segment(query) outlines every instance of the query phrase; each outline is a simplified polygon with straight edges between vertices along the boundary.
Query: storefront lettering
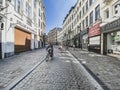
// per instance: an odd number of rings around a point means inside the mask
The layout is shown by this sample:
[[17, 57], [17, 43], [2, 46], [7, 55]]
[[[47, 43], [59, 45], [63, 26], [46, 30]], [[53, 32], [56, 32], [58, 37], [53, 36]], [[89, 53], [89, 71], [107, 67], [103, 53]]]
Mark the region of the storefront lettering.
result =
[[17, 19], [17, 24], [21, 25], [22, 27], [26, 28], [26, 25], [21, 22], [18, 20]]
[[17, 24], [18, 24], [25, 28], [26, 29], [34, 31], [33, 29], [27, 26], [23, 23], [21, 21], [17, 20]]
[[90, 37], [98, 35], [100, 35], [100, 23], [97, 24], [89, 28], [88, 35]]
[[102, 27], [101, 28], [101, 32], [103, 32], [107, 30], [108, 31], [112, 29], [117, 28], [119, 27], [120, 29], [120, 19], [119, 19], [115, 21], [113, 21], [113, 22], [106, 25]]

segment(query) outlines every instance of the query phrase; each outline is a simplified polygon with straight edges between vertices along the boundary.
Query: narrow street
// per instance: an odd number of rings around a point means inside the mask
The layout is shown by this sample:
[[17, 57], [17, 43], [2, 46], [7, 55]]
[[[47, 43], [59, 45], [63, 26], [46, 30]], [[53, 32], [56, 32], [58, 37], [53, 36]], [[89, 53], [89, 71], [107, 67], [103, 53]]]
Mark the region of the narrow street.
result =
[[[97, 90], [95, 89], [102, 90], [99, 85], [97, 85], [95, 81], [91, 81], [91, 77], [89, 75], [83, 68], [79, 63], [69, 52], [64, 50], [63, 52], [59, 51], [57, 47], [55, 47], [54, 52], [54, 58], [51, 62], [50, 60], [47, 62], [45, 61], [39, 65], [36, 69], [16, 85], [12, 90]], [[4, 73], [4, 74], [3, 80], [1, 77], [1, 90], [7, 90], [11, 89], [11, 84], [17, 80], [17, 77], [19, 77], [23, 75], [30, 70], [33, 66], [30, 66], [34, 64], [30, 64], [29, 62], [30, 65], [25, 65], [24, 60], [20, 63], [24, 65], [16, 65], [16, 73], [10, 69], [9, 70], [10, 71], [12, 71], [13, 73], [6, 74], [7, 72], [7, 70], [3, 70], [5, 71], [3, 72], [1, 69], [1, 74]], [[18, 56], [15, 62], [19, 62], [19, 58], [24, 58], [29, 61], [29, 60], [33, 60], [40, 58], [41, 54], [41, 52], [44, 57], [45, 55], [45, 53], [42, 53], [45, 50], [41, 51], [39, 50], [28, 53], [30, 52], [24, 53], [19, 57]], [[14, 64], [12, 66], [12, 58], [14, 58], [13, 56], [11, 59], [11, 65], [10, 64], [9, 69], [11, 67], [12, 68]], [[7, 69], [6, 64], [5, 66], [1, 64], [1, 66], [3, 66]], [[26, 69], [24, 69], [21, 67], [26, 67]], [[36, 65], [38, 62], [39, 61], [36, 61]], [[9, 61], [6, 61], [6, 63], [9, 62]], [[21, 69], [20, 70], [17, 68], [21, 68]], [[30, 57], [28, 56], [30, 53]], [[35, 56], [33, 55], [38, 54]], [[5, 76], [8, 75], [9, 77]], [[33, 62], [34, 63], [35, 66], [35, 62]], [[9, 80], [11, 81], [6, 81]], [[40, 57], [39, 55], [40, 53]], [[42, 58], [41, 59], [42, 61]], [[12, 77], [14, 78], [11, 78]]]

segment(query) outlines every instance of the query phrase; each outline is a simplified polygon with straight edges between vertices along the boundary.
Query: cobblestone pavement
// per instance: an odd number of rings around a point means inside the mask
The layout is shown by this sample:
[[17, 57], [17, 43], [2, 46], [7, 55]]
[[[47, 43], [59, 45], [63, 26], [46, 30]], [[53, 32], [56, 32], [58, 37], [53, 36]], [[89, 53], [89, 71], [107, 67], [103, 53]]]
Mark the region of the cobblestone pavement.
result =
[[88, 72], [89, 70], [94, 77], [95, 75], [96, 80], [97, 78], [99, 82], [100, 83], [105, 87], [106, 87], [111, 90], [120, 90], [120, 60], [119, 60], [116, 58], [108, 56], [97, 54], [92, 52], [84, 51], [80, 49], [73, 50], [73, 48], [69, 48], [69, 50], [83, 65], [84, 66], [88, 69]]
[[45, 51], [44, 49], [40, 49], [40, 50], [29, 51], [21, 53], [17, 55], [15, 55], [11, 57], [1, 60], [0, 61], [0, 90], [2, 90], [7, 86], [11, 84], [13, 82], [18, 78], [22, 76], [22, 75], [28, 71], [35, 65], [42, 60], [45, 56]]
[[13, 90], [97, 90], [97, 88], [92, 84], [91, 83], [81, 68], [78, 68], [76, 64], [80, 63], [79, 62], [77, 63], [75, 62], [75, 58], [73, 58], [71, 54], [67, 51], [63, 51], [61, 52], [57, 49], [55, 49], [54, 54], [54, 59], [52, 61], [50, 60], [47, 62], [44, 61], [40, 66], [35, 69], [32, 73], [18, 84]]

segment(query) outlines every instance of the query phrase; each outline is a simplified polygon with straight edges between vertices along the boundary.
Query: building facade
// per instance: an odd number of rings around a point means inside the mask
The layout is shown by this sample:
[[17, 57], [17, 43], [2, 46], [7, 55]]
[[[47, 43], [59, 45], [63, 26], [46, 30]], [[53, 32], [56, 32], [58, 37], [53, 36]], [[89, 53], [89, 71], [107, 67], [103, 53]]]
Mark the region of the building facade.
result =
[[2, 0], [2, 5], [6, 7], [8, 7], [0, 12], [0, 13], [3, 19], [4, 25], [4, 29], [0, 31], [2, 32], [0, 34], [1, 38], [1, 44], [2, 48], [1, 53], [1, 58], [8, 57], [15, 54], [16, 53], [22, 52], [35, 49], [41, 47], [42, 47], [43, 40], [42, 39], [45, 32], [45, 11], [44, 7], [43, 2], [42, 0], [8, 0]]
[[[99, 53], [100, 51], [100, 33], [98, 33], [94, 35], [90, 35], [90, 33], [93, 33], [92, 29], [96, 30], [96, 32], [100, 32], [100, 26], [98, 31], [97, 27], [96, 29], [95, 27], [97, 26], [96, 24], [100, 25], [99, 24], [100, 12], [100, 7], [102, 0], [78, 0], [74, 7], [72, 7], [65, 19], [63, 23], [63, 30], [67, 32], [68, 30], [70, 31], [69, 34], [71, 31], [71, 39], [72, 39], [70, 44], [75, 44], [76, 47], [81, 47], [79, 48], [86, 49], [86, 51], [89, 47], [89, 50], [99, 49]], [[92, 40], [94, 40], [97, 39], [99, 40], [99, 42], [95, 42]], [[68, 27], [66, 26], [67, 24], [68, 26]], [[65, 29], [66, 28], [68, 29]], [[92, 43], [93, 42], [95, 43]]]
[[59, 31], [62, 29], [57, 27], [55, 28], [53, 28], [53, 29], [49, 31], [48, 36], [48, 42], [53, 44], [56, 45], [58, 44], [57, 36]]
[[101, 53], [104, 54], [110, 54], [108, 53], [113, 54], [120, 54], [120, 0], [108, 0], [110, 1], [104, 0], [103, 4], [102, 5], [102, 10], [101, 8], [102, 12], [102, 16], [101, 14], [102, 18], [101, 31]]
[[67, 45], [71, 46], [71, 44], [75, 44], [76, 47], [79, 47], [83, 49], [93, 51], [99, 53], [106, 54], [111, 52], [112, 53], [120, 53], [120, 21], [120, 1], [118, 0], [78, 0], [76, 4], [71, 8], [69, 12], [66, 16], [63, 22], [63, 27], [64, 35], [63, 33], [64, 41], [62, 41], [67, 43]]

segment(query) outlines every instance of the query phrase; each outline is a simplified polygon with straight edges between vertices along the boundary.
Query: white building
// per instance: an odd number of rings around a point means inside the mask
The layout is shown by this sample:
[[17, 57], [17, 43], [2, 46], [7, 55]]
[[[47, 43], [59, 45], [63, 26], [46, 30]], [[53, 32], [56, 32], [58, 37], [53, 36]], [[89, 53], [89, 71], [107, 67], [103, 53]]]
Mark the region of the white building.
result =
[[[98, 42], [94, 43], [92, 43], [93, 41], [91, 40], [97, 39], [95, 38], [100, 39], [100, 34], [101, 33], [98, 33], [94, 35], [94, 34], [90, 36], [88, 35], [88, 31], [90, 31], [89, 29], [91, 28], [92, 31], [92, 28], [96, 27], [96, 24], [99, 24], [100, 12], [100, 6], [102, 2], [102, 0], [78, 0], [74, 7], [72, 7], [65, 19], [63, 23], [63, 30], [67, 32], [68, 30], [67, 36], [67, 40], [69, 45], [73, 44], [74, 43], [76, 47], [79, 47], [84, 49], [88, 49], [88, 40], [89, 42], [89, 47], [92, 49], [96, 48], [96, 47], [100, 49], [100, 40]], [[100, 32], [100, 27], [99, 30]], [[88, 39], [89, 37], [89, 41]], [[96, 45], [98, 46], [95, 46]]]
[[101, 15], [102, 19], [101, 28], [101, 54], [110, 54], [108, 53], [119, 54], [120, 56], [120, 0], [104, 0], [102, 5], [101, 6]]
[[32, 50], [36, 48], [41, 47], [42, 39], [40, 43], [41, 36], [43, 36], [45, 32], [45, 17], [44, 6], [42, 0], [11, 0], [8, 2], [9, 0], [2, 0], [2, 6], [8, 8], [6, 8], [0, 12], [1, 17], [2, 15], [6, 17], [3, 17], [4, 21], [3, 19], [4, 24], [4, 28], [1, 32], [0, 34], [1, 38], [1, 58], [8, 57], [15, 54], [15, 53], [24, 52], [22, 51]]
[[119, 53], [120, 55], [120, 0], [78, 0], [74, 7], [71, 8], [69, 12], [66, 16], [63, 22], [63, 30], [60, 32], [64, 32], [63, 37], [64, 37], [64, 41], [62, 42], [66, 42], [70, 47], [72, 42], [74, 43], [76, 47], [79, 47], [83, 49], [94, 51], [100, 53], [107, 53], [111, 51], [114, 53]]

